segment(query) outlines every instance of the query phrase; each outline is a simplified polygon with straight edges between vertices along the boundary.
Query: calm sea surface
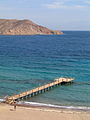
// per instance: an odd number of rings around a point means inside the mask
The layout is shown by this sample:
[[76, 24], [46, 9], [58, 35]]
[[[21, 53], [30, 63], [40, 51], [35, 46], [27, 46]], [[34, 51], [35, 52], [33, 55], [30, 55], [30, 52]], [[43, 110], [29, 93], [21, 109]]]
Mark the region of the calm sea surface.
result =
[[89, 106], [90, 108], [90, 32], [84, 32], [66, 31], [64, 35], [46, 35], [24, 36], [0, 36], [0, 96], [1, 98], [6, 96], [7, 95], [11, 95], [34, 88], [38, 86], [43, 85], [54, 80], [55, 78], [68, 76], [66, 77], [74, 77], [75, 79], [75, 83], [71, 85], [60, 86], [49, 91], [43, 94], [40, 94], [37, 96], [27, 100], [27, 101], [38, 102], [49, 104], [61, 105], [66, 106]]

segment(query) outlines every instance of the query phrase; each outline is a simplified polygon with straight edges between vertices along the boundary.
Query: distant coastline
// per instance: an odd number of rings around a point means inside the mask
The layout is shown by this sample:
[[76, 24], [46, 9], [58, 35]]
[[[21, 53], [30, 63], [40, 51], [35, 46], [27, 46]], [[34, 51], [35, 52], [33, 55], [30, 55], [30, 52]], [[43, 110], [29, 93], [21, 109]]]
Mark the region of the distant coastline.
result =
[[64, 33], [58, 30], [52, 30], [47, 28], [40, 25], [35, 24], [35, 23], [30, 20], [23, 20], [9, 19], [0, 19], [0, 35], [60, 35]]

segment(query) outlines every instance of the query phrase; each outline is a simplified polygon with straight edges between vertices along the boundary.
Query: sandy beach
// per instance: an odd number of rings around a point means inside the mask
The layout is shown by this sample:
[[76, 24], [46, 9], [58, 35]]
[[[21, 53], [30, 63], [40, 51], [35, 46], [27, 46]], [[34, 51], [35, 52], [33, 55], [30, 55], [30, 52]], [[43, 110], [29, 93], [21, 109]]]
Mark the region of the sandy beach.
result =
[[42, 108], [34, 107], [36, 108], [31, 107], [27, 107], [17, 106], [16, 110], [14, 110], [14, 107], [6, 104], [2, 104], [1, 102], [0, 107], [0, 120], [51, 120], [49, 119], [56, 120], [90, 120], [90, 112], [80, 111], [74, 111], [68, 110], [56, 109], [52, 108], [54, 109], [48, 108]]

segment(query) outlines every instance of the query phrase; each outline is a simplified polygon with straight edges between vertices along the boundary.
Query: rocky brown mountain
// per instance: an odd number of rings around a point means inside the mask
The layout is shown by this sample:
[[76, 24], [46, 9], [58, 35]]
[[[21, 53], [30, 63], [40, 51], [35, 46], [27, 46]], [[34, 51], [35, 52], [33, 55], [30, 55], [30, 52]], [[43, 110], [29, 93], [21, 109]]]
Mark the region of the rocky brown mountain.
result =
[[57, 35], [64, 34], [62, 33], [64, 32], [51, 30], [47, 28], [36, 24], [29, 20], [23, 20], [9, 19], [0, 19], [0, 35], [33, 35], [37, 34], [44, 35], [42, 34], [49, 35], [53, 34]]

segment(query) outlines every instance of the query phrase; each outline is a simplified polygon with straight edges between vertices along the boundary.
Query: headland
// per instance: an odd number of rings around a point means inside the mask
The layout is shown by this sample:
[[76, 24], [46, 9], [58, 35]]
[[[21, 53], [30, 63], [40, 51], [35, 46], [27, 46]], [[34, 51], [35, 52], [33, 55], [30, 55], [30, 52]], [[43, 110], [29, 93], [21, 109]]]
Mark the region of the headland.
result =
[[58, 30], [52, 30], [48, 28], [42, 26], [35, 23], [30, 20], [24, 19], [26, 20], [22, 20], [10, 19], [0, 19], [0, 35], [38, 35], [36, 34], [41, 35], [60, 35], [64, 33]]

